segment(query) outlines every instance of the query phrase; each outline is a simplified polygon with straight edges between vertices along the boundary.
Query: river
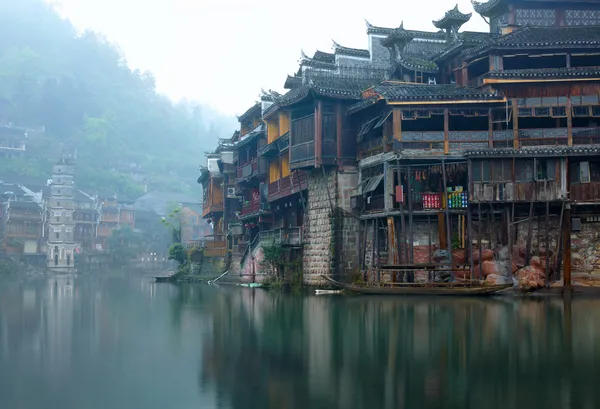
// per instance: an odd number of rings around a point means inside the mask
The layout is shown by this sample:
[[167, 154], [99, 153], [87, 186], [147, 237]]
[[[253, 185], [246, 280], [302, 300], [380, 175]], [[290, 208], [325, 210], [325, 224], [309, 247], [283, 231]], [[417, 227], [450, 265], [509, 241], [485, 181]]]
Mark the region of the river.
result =
[[150, 277], [100, 274], [29, 279], [0, 278], [0, 407], [10, 409], [122, 409], [204, 408], [251, 409], [370, 408], [561, 408], [588, 409], [600, 407], [600, 300], [577, 300], [565, 304], [560, 298], [522, 299], [505, 297], [485, 299], [411, 298], [378, 298], [362, 296], [294, 296], [253, 289], [224, 286], [154, 284]]

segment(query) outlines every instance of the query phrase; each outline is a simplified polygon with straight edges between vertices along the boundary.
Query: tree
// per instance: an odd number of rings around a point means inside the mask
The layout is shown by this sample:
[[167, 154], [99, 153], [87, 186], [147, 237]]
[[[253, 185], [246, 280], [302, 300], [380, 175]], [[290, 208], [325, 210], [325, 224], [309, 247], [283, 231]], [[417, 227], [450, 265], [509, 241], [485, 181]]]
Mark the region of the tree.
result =
[[185, 225], [184, 215], [180, 206], [170, 204], [169, 206], [172, 210], [168, 213], [167, 217], [163, 218], [162, 223], [168, 228], [171, 235], [172, 241], [174, 244], [181, 243], [182, 237], [182, 232]]
[[174, 260], [178, 262], [180, 266], [186, 263], [187, 261], [187, 254], [185, 249], [182, 244], [178, 243], [174, 243], [169, 249], [169, 253], [168, 258], [170, 260]]
[[285, 266], [285, 260], [286, 250], [280, 243], [276, 243], [273, 239], [273, 242], [267, 245], [262, 245], [263, 253], [264, 257], [261, 263], [261, 269], [266, 270], [270, 274], [274, 275], [278, 279], [283, 278], [283, 274]]

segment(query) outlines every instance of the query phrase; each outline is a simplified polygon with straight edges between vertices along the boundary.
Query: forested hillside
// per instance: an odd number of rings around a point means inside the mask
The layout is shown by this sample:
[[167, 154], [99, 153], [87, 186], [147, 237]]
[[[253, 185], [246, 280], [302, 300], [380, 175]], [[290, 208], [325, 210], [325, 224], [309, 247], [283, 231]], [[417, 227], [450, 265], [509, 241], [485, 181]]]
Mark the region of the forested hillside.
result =
[[229, 136], [235, 125], [234, 119], [208, 114], [205, 107], [184, 103], [176, 105], [156, 92], [152, 73], [131, 70], [117, 48], [93, 32], [78, 33], [69, 21], [63, 20], [44, 0], [1, 0], [0, 5], [0, 121], [30, 128], [45, 127], [45, 134], [33, 134], [27, 140], [27, 155], [17, 159], [0, 159], [0, 176], [11, 173], [32, 177], [46, 178], [64, 143], [74, 142], [78, 151], [77, 184], [81, 189], [113, 191], [131, 196], [140, 192], [141, 187], [128, 177], [126, 169], [133, 163], [140, 164], [145, 171], [153, 174], [152, 188], [183, 188], [174, 175], [193, 181], [204, 151], [216, 145], [217, 136]]

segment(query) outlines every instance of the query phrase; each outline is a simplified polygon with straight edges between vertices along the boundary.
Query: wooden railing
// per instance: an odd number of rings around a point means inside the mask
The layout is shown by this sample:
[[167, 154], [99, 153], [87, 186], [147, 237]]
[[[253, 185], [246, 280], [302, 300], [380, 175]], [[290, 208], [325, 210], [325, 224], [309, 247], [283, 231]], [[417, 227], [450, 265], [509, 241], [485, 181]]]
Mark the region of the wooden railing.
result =
[[254, 214], [260, 212], [261, 208], [261, 200], [257, 200], [255, 201], [248, 202], [243, 204], [241, 212], [241, 216], [246, 216], [252, 214]]
[[270, 202], [287, 196], [294, 193], [298, 192], [303, 189], [306, 189], [308, 184], [308, 175], [304, 172], [295, 172], [268, 185], [268, 201]]
[[260, 240], [263, 245], [272, 243], [284, 245], [298, 246], [302, 244], [302, 227], [294, 227], [292, 228], [282, 228], [266, 231], [260, 232]]
[[291, 145], [290, 150], [291, 148], [291, 154], [290, 163], [295, 163], [307, 161], [315, 158], [315, 141], [309, 141], [305, 142], [299, 144]]

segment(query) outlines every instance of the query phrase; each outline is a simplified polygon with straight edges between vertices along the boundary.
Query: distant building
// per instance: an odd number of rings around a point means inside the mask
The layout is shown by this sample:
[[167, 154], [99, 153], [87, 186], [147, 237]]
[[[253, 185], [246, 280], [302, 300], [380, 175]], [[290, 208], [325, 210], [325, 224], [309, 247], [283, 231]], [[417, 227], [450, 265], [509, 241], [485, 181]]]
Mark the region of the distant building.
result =
[[134, 201], [129, 199], [124, 198], [118, 199], [117, 194], [111, 194], [103, 193], [98, 196], [99, 221], [97, 227], [97, 233], [96, 250], [103, 251], [107, 250], [107, 239], [111, 236], [113, 231], [125, 226], [129, 226], [133, 231], [135, 228], [135, 216]]
[[0, 125], [0, 158], [5, 158], [20, 157], [24, 155], [26, 151], [27, 133], [25, 129], [20, 128], [7, 125]]
[[41, 247], [42, 223], [42, 207], [40, 203], [36, 201], [37, 197], [25, 188], [16, 184], [8, 184], [0, 182], [0, 251], [8, 253], [33, 254], [39, 254]]
[[159, 215], [164, 217], [169, 213], [171, 206], [198, 205], [201, 201], [200, 197], [195, 197], [185, 194], [170, 192], [165, 192], [154, 190], [143, 195], [135, 200], [135, 208], [141, 210], [153, 211]]
[[50, 195], [47, 205], [47, 223], [48, 227], [47, 244], [48, 268], [55, 270], [68, 271], [74, 268], [74, 260], [75, 250], [77, 246], [75, 239], [75, 231], [76, 223], [74, 219], [75, 204], [74, 197], [75, 193], [74, 184], [74, 177], [75, 169], [73, 157], [66, 155], [57, 163], [53, 167], [53, 173], [52, 180], [50, 184]]

